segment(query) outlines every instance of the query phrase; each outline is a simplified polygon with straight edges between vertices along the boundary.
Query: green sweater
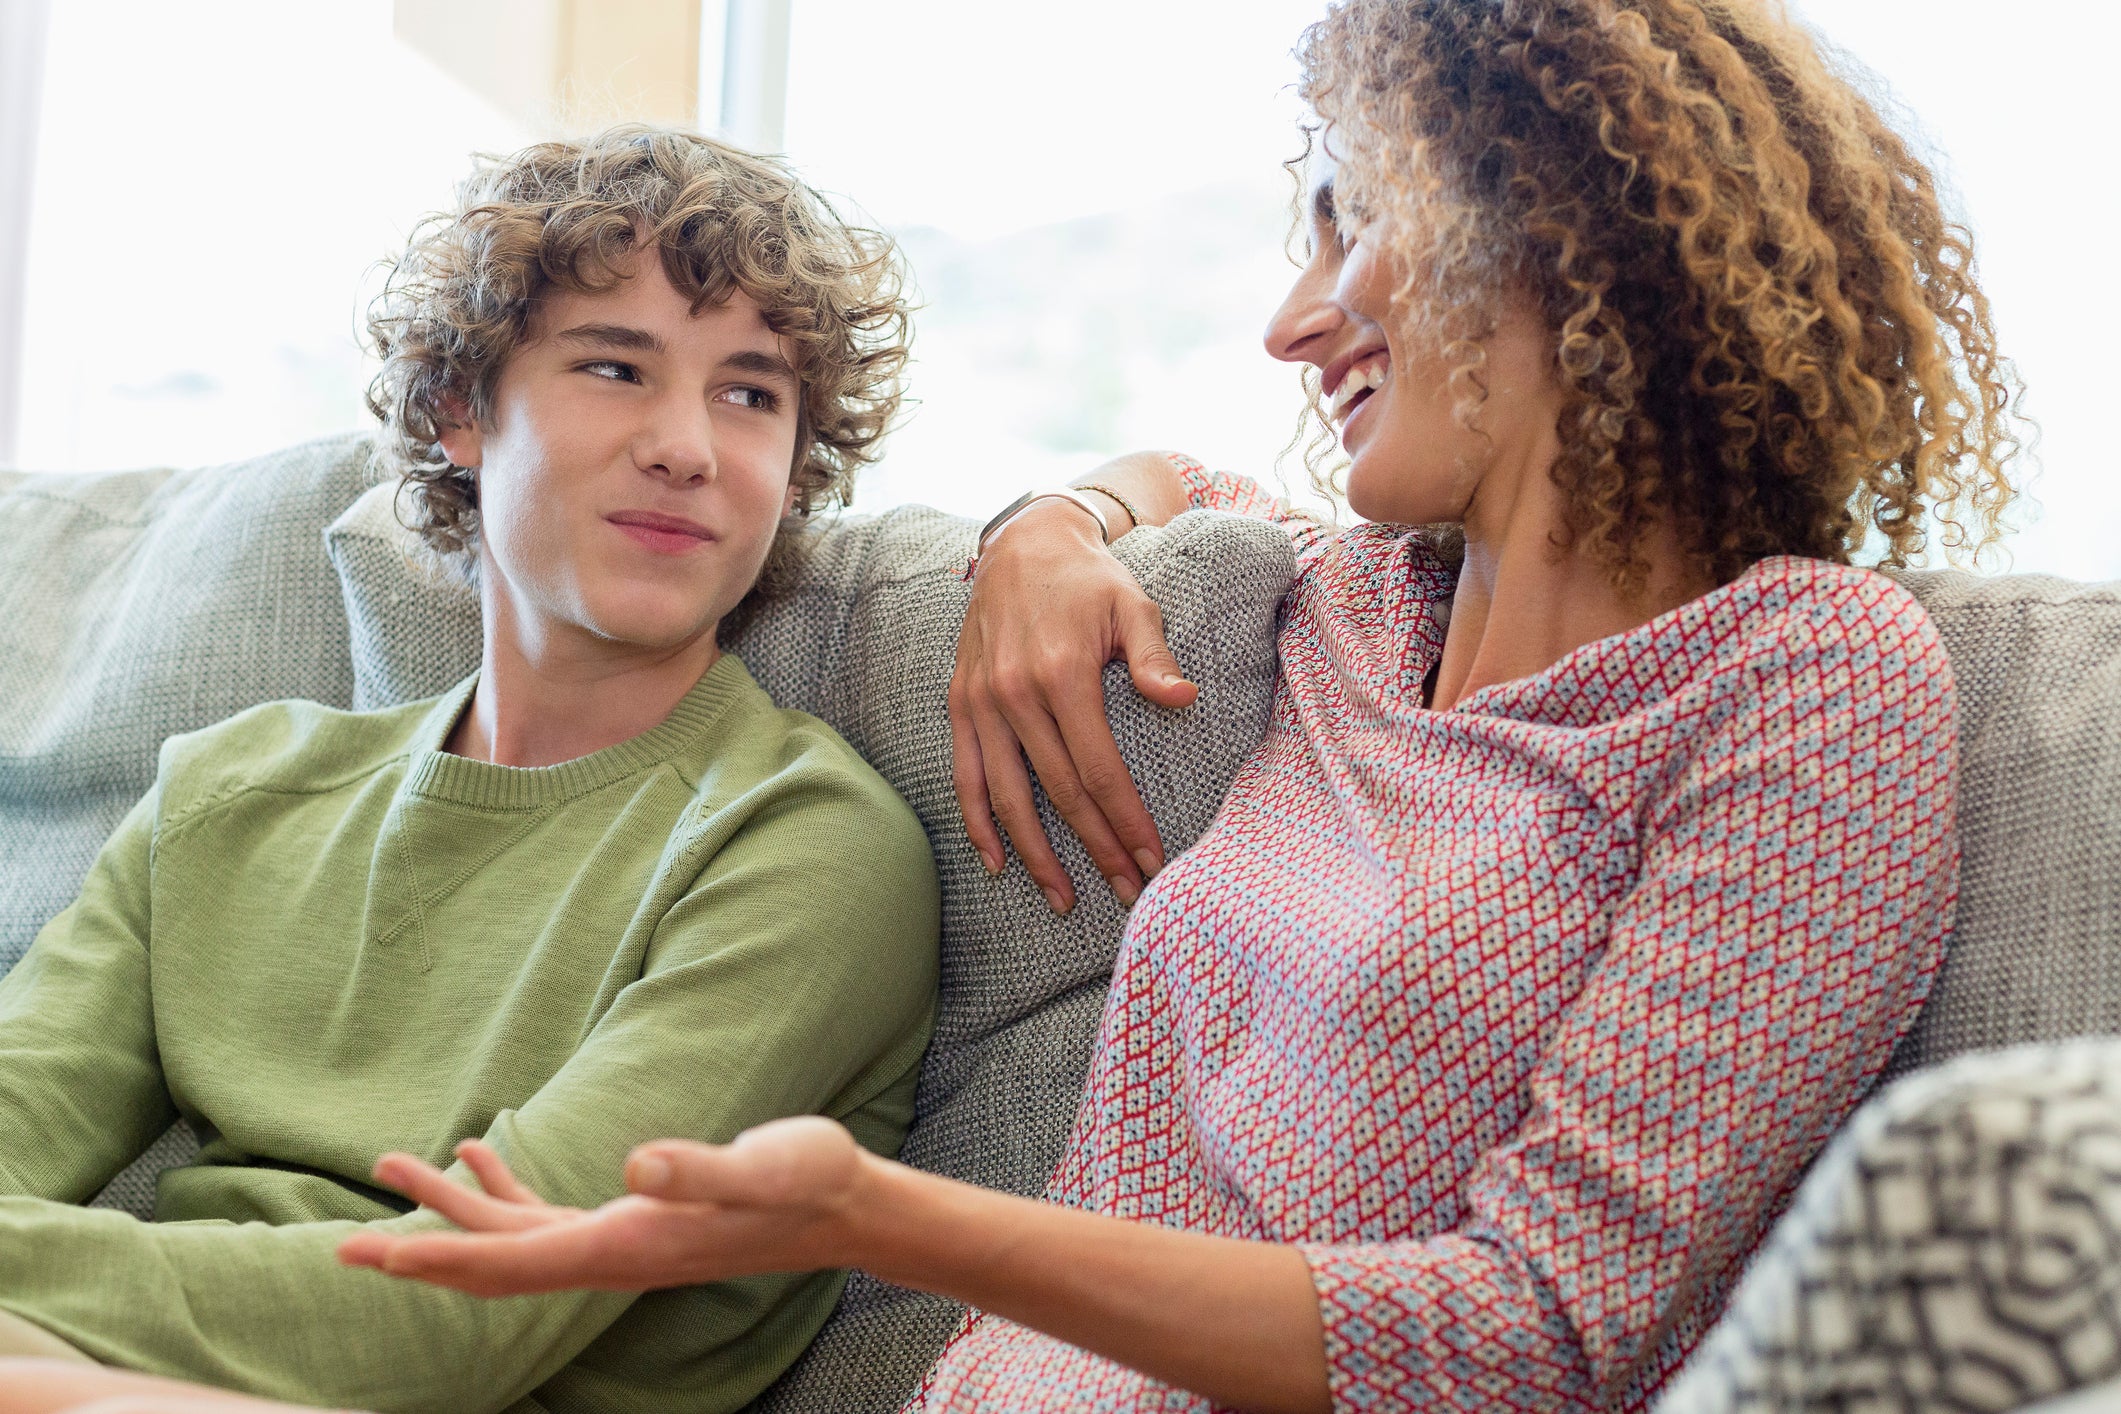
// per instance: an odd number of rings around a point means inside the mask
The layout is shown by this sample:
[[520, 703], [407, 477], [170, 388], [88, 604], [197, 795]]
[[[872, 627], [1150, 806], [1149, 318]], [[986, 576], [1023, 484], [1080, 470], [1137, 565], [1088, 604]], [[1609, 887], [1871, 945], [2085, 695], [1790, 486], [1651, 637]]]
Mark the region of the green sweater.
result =
[[[912, 1118], [914, 1082], [932, 1023], [940, 907], [930, 850], [912, 812], [842, 740], [817, 720], [773, 706], [735, 657], [723, 656], [658, 728], [590, 756], [540, 770], [502, 767], [439, 752], [474, 685], [405, 709], [354, 714], [301, 702], [272, 703], [165, 745], [154, 790], [124, 820], [69, 906], [0, 985], [0, 1194], [0, 1304], [110, 1364], [290, 1399], [384, 1410], [708, 1411], [740, 1408], [795, 1359], [831, 1310], [842, 1274], [771, 1276], [648, 1294], [576, 1293], [487, 1301], [336, 1264], [334, 1247], [361, 1223], [401, 1232], [443, 1224], [368, 1182], [377, 1155], [398, 1148], [447, 1166], [458, 1140], [483, 1135], [548, 1202], [590, 1207], [623, 1193], [622, 1163], [633, 1144], [666, 1135], [721, 1142], [765, 1119], [808, 1112], [839, 1118], [872, 1151], [895, 1153]], [[155, 1224], [80, 1206], [181, 1114], [206, 1140], [197, 1163], [161, 1176]]]

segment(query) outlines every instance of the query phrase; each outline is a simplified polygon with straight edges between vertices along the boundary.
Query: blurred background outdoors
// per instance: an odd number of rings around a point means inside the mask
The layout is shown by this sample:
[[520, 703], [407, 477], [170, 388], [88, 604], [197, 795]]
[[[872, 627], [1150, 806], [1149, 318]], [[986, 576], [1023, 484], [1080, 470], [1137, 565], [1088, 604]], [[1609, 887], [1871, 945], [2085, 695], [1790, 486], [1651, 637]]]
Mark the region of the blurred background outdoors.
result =
[[[1301, 411], [1295, 373], [1262, 354], [1258, 336], [1293, 272], [1283, 253], [1292, 185], [1279, 164], [1299, 148], [1291, 46], [1321, 0], [1076, 0], [1063, 7], [943, 0], [0, 0], [0, 463], [56, 471], [224, 461], [367, 423], [358, 312], [379, 279], [374, 264], [450, 192], [470, 156], [625, 117], [695, 123], [788, 155], [813, 181], [905, 242], [921, 295], [910, 415], [858, 499], [862, 510], [915, 500], [982, 517], [1025, 486], [1069, 476], [1127, 447], [1165, 444], [1271, 480]], [[2103, 421], [2114, 400], [2107, 360], [2121, 301], [2101, 255], [2121, 216], [2094, 116], [2121, 19], [2065, 0], [1807, 0], [1808, 19], [1880, 75], [1938, 151], [1971, 223], [2002, 335], [2029, 385], [2044, 470], [1999, 569], [2121, 577], [2121, 530]]]

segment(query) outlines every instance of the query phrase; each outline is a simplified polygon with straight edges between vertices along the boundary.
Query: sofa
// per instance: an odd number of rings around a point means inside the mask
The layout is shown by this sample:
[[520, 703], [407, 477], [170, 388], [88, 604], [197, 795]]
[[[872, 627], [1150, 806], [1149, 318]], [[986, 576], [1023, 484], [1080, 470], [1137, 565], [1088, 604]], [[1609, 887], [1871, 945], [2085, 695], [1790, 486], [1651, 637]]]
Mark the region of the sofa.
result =
[[[1661, 1402], [1666, 1409], [2010, 1409], [2121, 1378], [2121, 1038], [2121, 986], [2121, 585], [1924, 571], [1904, 575], [1943, 631], [1960, 691], [1962, 895], [1946, 966], [1880, 1093], [1837, 1137], [1754, 1260], [1728, 1311]], [[159, 742], [261, 701], [298, 696], [356, 710], [433, 695], [476, 666], [480, 639], [473, 591], [404, 532], [360, 436], [345, 436], [222, 467], [53, 476], [0, 472], [0, 971], [70, 898], [104, 837], [152, 780]], [[1056, 919], [1018, 865], [991, 879], [964, 838], [952, 789], [944, 702], [974, 525], [919, 507], [814, 525], [802, 574], [730, 637], [768, 692], [831, 723], [909, 800], [933, 842], [944, 898], [940, 1011], [903, 1158], [923, 1168], [1019, 1194], [1041, 1190], [1073, 1121], [1124, 912], [1100, 886]], [[1174, 651], [1204, 692], [1183, 712], [1149, 706], [1110, 668], [1107, 706], [1122, 748], [1173, 853], [1199, 835], [1268, 718], [1278, 606], [1294, 570], [1285, 537], [1264, 523], [1197, 511], [1123, 539], [1114, 550], [1162, 606]], [[761, 1411], [890, 1410], [904, 1398], [963, 1316], [953, 1303], [855, 1276], [812, 1350], [756, 1404]], [[197, 1150], [181, 1122], [93, 1201], [151, 1218], [156, 1174]], [[1086, 858], [1041, 799], [1064, 860], [1079, 879], [1095, 880]]]

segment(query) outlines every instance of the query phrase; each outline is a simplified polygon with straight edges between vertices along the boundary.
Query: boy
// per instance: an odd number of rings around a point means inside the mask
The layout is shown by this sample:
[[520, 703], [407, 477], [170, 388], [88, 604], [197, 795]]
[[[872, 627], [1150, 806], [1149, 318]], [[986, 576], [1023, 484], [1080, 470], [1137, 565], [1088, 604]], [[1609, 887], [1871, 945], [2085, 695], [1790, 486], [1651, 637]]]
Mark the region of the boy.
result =
[[[351, 1232], [441, 1225], [368, 1182], [377, 1155], [403, 1149], [446, 1164], [458, 1143], [482, 1137], [555, 1201], [591, 1206], [625, 1191], [620, 1167], [633, 1144], [670, 1133], [722, 1140], [775, 1115], [831, 1114], [885, 1155], [902, 1141], [932, 1017], [939, 904], [927, 844], [911, 812], [829, 728], [769, 702], [716, 636], [779, 555], [781, 524], [845, 493], [896, 409], [907, 327], [893, 255], [881, 236], [848, 227], [781, 165], [682, 133], [625, 127], [586, 142], [542, 145], [474, 173], [453, 212], [416, 231], [370, 318], [385, 363], [369, 395], [417, 531], [475, 565], [486, 635], [480, 671], [440, 700], [370, 714], [275, 702], [165, 746], [155, 787], [117, 830], [72, 904], [0, 985], [0, 1238], [0, 1354], [50, 1354], [308, 1403], [445, 1410], [737, 1409], [797, 1356], [832, 1308], [838, 1277], [773, 1277], [633, 1297], [603, 1292], [490, 1304], [340, 1266], [333, 1250]], [[206, 1137], [198, 1163], [161, 1177], [155, 1225], [77, 1207], [181, 1114]], [[0, 1400], [93, 1394], [132, 1386], [86, 1367], [0, 1370]]]

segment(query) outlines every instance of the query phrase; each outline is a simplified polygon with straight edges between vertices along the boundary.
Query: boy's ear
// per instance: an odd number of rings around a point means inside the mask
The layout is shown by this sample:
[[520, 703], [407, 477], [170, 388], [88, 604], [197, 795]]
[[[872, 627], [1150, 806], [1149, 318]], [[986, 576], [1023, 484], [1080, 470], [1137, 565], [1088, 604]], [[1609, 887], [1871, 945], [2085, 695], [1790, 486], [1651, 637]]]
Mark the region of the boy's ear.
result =
[[453, 465], [469, 469], [477, 469], [483, 461], [483, 436], [464, 399], [454, 395], [443, 397], [440, 407], [442, 427], [438, 442]]

